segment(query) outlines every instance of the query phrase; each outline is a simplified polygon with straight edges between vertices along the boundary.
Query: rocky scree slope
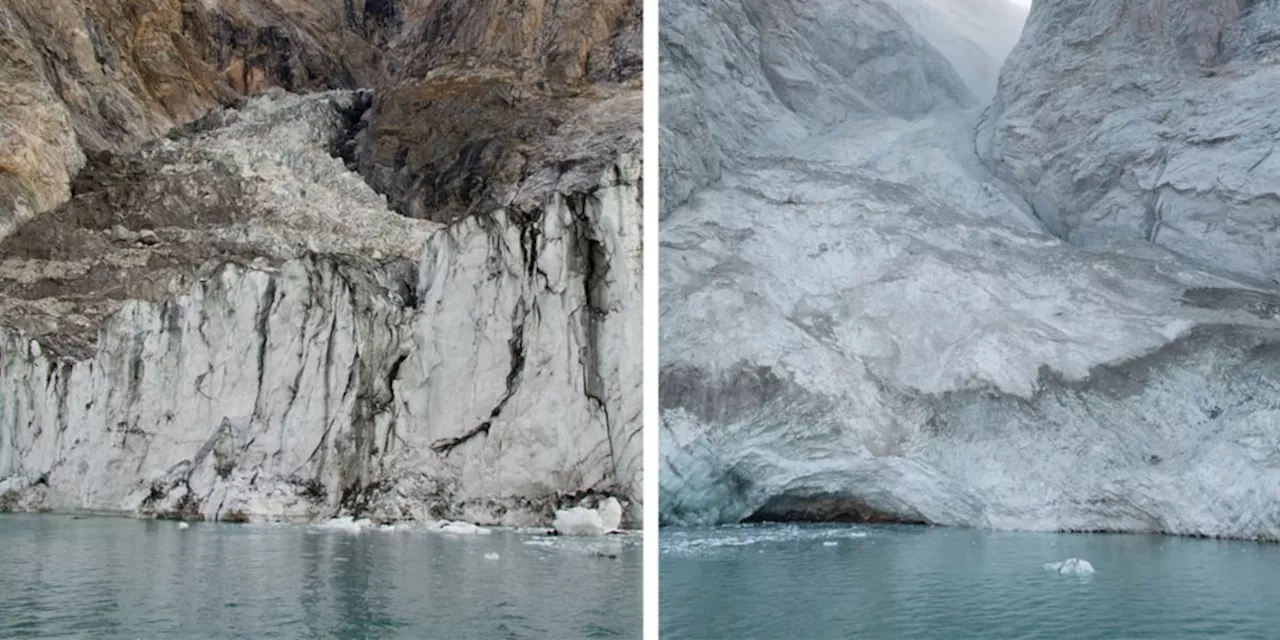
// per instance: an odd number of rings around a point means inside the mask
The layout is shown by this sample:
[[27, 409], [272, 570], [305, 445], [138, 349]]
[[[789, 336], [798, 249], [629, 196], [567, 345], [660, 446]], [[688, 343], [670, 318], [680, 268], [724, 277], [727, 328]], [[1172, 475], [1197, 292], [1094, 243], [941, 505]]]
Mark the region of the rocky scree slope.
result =
[[[6, 31], [3, 52], [27, 62], [24, 90], [40, 99], [6, 103], [5, 184], [10, 223], [0, 247], [0, 508], [83, 510], [219, 520], [314, 519], [345, 513], [382, 519], [451, 518], [505, 524], [547, 523], [556, 507], [607, 494], [621, 497], [638, 525], [640, 491], [640, 100], [635, 6], [525, 3], [515, 25], [498, 5], [370, 2], [324, 7], [271, 2], [55, 4], [40, 23], [34, 5], [6, 5], [0, 16], [26, 30]], [[443, 79], [461, 77], [527, 91], [526, 97], [459, 113], [475, 96]], [[129, 60], [110, 67], [47, 45], [75, 41], [78, 32]], [[398, 59], [434, 40], [475, 54], [443, 55], [437, 66], [403, 67]], [[188, 84], [189, 111], [161, 100], [150, 74]], [[407, 194], [446, 191], [451, 179], [473, 185], [468, 191], [414, 210]], [[379, 153], [391, 150], [396, 175], [418, 188], [398, 191], [378, 181]], [[413, 128], [443, 102], [453, 105], [448, 133]], [[119, 119], [96, 119], [75, 99], [87, 93], [101, 105], [122, 104]], [[66, 183], [33, 181], [29, 161], [63, 168]], [[599, 26], [572, 36], [547, 37], [559, 20]], [[455, 160], [440, 181], [411, 157]], [[176, 18], [182, 26], [160, 42], [137, 35]], [[506, 127], [521, 113], [533, 117], [551, 110], [540, 128]], [[173, 65], [156, 72], [144, 50]], [[471, 148], [496, 144], [500, 150], [474, 157]], [[492, 174], [496, 165], [519, 167], [514, 173]], [[37, 133], [51, 122], [62, 137]], [[428, 85], [430, 98], [409, 95]]]
[[[1106, 113], [1128, 84], [1079, 90], [1054, 80], [1056, 63], [1101, 76], [1100, 68], [1150, 69], [1127, 39], [1074, 41], [1060, 27], [1074, 21], [1133, 18], [1128, 3], [1036, 3], [989, 110], [961, 73], [967, 93], [954, 90], [957, 69], [978, 69], [982, 47], [949, 46], [966, 36], [960, 27], [945, 37], [917, 30], [887, 2], [825, 7], [837, 14], [825, 22], [790, 19], [770, 24], [751, 16], [752, 4], [665, 2], [663, 20], [664, 196], [661, 279], [661, 518], [667, 524], [810, 520], [917, 522], [1023, 530], [1145, 531], [1280, 541], [1280, 291], [1255, 269], [1233, 269], [1219, 235], [1204, 234], [1196, 252], [1119, 232], [1105, 245], [1055, 230], [1044, 212], [1064, 185], [1118, 202], [1134, 182], [1095, 180], [1068, 159], [1111, 162], [1117, 140], [1169, 146], [1169, 174], [1230, 184], [1236, 155], [1248, 156], [1251, 166], [1256, 132], [1220, 141], [1208, 161], [1189, 134], [1265, 116], [1265, 106], [1210, 110], [1187, 68], [1161, 69], [1168, 87], [1191, 86], [1166, 136], [1115, 134], [1127, 128], [1153, 127], [1139, 113], [1103, 117], [1112, 135], [1058, 128], [1055, 105], [1071, 113]], [[1222, 215], [1254, 217], [1234, 236], [1240, 253], [1257, 256], [1257, 240], [1267, 228], [1265, 198], [1241, 205], [1238, 191], [1187, 191], [1185, 198], [1220, 198]], [[836, 85], [822, 51], [827, 38], [843, 38], [863, 62]], [[1270, 72], [1262, 56], [1232, 63], [1246, 66], [1232, 75], [1219, 72], [1217, 91], [1251, 91], [1254, 76]], [[1255, 2], [1222, 28], [1261, 30], [1273, 7]], [[761, 32], [735, 39], [712, 24], [737, 21]], [[821, 97], [802, 102], [787, 99], [789, 87], [812, 87]], [[1066, 55], [1072, 45], [1089, 49], [1093, 71], [1085, 71], [1083, 55]], [[1097, 206], [1073, 219], [1078, 225], [1103, 217]], [[967, 5], [975, 12], [1000, 10], [1000, 3]], [[1135, 216], [1147, 203], [1129, 198]]]

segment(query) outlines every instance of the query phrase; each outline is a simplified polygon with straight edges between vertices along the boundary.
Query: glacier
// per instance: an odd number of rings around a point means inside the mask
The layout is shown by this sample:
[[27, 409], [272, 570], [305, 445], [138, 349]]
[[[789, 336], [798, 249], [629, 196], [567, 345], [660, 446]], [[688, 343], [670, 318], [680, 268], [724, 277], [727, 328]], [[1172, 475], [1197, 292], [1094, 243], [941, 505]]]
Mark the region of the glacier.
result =
[[1273, 1], [1231, 13], [1225, 3], [1034, 2], [1031, 6], [1002, 1], [721, 2], [664, 2], [661, 17], [660, 522], [668, 525], [780, 520], [903, 522], [1035, 531], [1125, 531], [1280, 540], [1280, 293], [1274, 243], [1280, 218], [1280, 166], [1266, 156], [1280, 66], [1268, 62], [1280, 16]]
[[[88, 162], [71, 202], [15, 229], [0, 245], [0, 510], [69, 511], [228, 521], [323, 521], [338, 516], [383, 522], [448, 519], [499, 525], [546, 524], [559, 507], [619, 496], [632, 526], [641, 521], [641, 175], [637, 130], [598, 174], [533, 170], [505, 206], [447, 224], [400, 215], [334, 152], [372, 98], [361, 90], [298, 95], [274, 90], [194, 123], [131, 153]], [[638, 91], [601, 105], [623, 118], [640, 114]], [[589, 153], [586, 140], [576, 133], [547, 145]], [[132, 228], [156, 229], [146, 242]]]

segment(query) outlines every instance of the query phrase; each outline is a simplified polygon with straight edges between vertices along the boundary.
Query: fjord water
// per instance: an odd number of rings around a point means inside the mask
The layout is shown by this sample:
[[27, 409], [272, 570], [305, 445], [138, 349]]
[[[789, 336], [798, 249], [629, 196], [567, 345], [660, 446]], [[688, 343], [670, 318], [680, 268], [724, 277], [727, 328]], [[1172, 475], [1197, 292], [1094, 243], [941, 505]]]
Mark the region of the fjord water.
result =
[[[664, 528], [661, 532], [661, 634], [664, 640], [719, 638], [1237, 638], [1280, 638], [1280, 545], [1157, 536], [1014, 533], [927, 527], [823, 525], [743, 525], [717, 528]], [[1097, 571], [1091, 576], [1060, 575], [1045, 570], [1043, 565], [1073, 557], [1088, 559]]]
[[296, 525], [238, 525], [197, 523], [182, 531], [174, 522], [102, 518], [12, 515], [0, 518], [0, 637], [186, 638], [205, 637], [296, 638], [639, 638], [641, 629], [641, 548], [639, 536], [578, 539], [535, 536], [495, 530], [488, 536], [453, 536], [439, 533], [366, 531], [356, 534]]

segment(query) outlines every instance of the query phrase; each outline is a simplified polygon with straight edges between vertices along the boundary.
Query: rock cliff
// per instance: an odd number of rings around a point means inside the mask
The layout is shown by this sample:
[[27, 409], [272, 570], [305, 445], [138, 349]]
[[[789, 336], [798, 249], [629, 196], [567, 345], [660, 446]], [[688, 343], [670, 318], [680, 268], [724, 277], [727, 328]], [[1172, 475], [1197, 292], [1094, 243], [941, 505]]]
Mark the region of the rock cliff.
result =
[[549, 523], [555, 508], [605, 494], [622, 497], [633, 525], [640, 514], [641, 213], [639, 3], [287, 2], [63, 2], [48, 6], [18, 2], [3, 7], [2, 73], [20, 89], [0, 99], [7, 129], [0, 155], [6, 225], [0, 244], [0, 494], [5, 508], [76, 510], [227, 520], [305, 520], [347, 513], [383, 519], [446, 518], [509, 524]]
[[1274, 152], [1280, 137], [1280, 104], [1275, 99], [1280, 80], [1280, 4], [1266, 1], [1209, 0], [1169, 3], [1152, 0], [1136, 2], [1039, 2], [1033, 9], [1024, 38], [1007, 65], [1000, 92], [982, 126], [982, 153], [994, 170], [1023, 192], [1047, 230], [1077, 245], [1102, 249], [1138, 242], [1151, 243], [1201, 263], [1273, 284], [1280, 280], [1280, 156]]
[[[1280, 290], [1267, 280], [1279, 202], [1265, 195], [1265, 140], [1276, 83], [1265, 89], [1267, 25], [1276, 25], [1275, 3], [1257, 2], [1232, 13], [1214, 3], [1035, 2], [990, 104], [981, 99], [994, 49], [964, 45], [978, 16], [1004, 15], [988, 24], [1017, 24], [1018, 8], [998, 2], [901, 2], [829, 6], [834, 15], [817, 24], [793, 17], [770, 25], [750, 16], [750, 2], [664, 2], [663, 114], [714, 113], [664, 124], [661, 322], [661, 519], [672, 524], [776, 520], [888, 521], [1035, 530], [1143, 531], [1280, 540], [1280, 460]], [[834, 77], [817, 53], [826, 37], [875, 44], [856, 72]], [[1181, 230], [1147, 237], [1131, 224], [1143, 219], [1157, 183], [1163, 215]], [[773, 32], [729, 42], [702, 25], [735, 20]], [[821, 96], [800, 102], [784, 100], [788, 87], [810, 87]], [[785, 84], [764, 81], [766, 66], [786, 70]], [[1219, 70], [1206, 77], [1199, 56], [1218, 57]], [[773, 37], [794, 44], [791, 50], [764, 51]], [[1214, 215], [1219, 232], [1187, 220]], [[1134, 94], [1134, 77], [1159, 76]], [[826, 113], [805, 108], [815, 104], [842, 105]], [[829, 27], [839, 35], [804, 33]]]

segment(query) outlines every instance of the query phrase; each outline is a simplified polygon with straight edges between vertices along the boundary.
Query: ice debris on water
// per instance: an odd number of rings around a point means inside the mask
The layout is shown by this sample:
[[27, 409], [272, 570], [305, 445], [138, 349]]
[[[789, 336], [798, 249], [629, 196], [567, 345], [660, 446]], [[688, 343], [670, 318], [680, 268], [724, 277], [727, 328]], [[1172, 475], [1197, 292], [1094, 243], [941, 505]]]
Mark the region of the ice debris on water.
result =
[[827, 541], [823, 542], [823, 547], [831, 547], [838, 546], [839, 543], [836, 541]]
[[458, 535], [487, 535], [491, 534], [491, 529], [483, 527], [467, 522], [443, 521], [438, 521], [431, 526], [431, 529], [437, 531], [444, 533]]
[[1088, 575], [1096, 573], [1094, 569], [1089, 561], [1074, 557], [1060, 562], [1048, 563], [1044, 565], [1045, 570], [1049, 571], [1053, 571], [1063, 575], [1071, 574], [1078, 575]]
[[620, 504], [616, 498], [610, 497], [603, 502], [597, 509], [593, 509], [581, 506], [563, 510], [557, 510], [555, 519], [552, 524], [554, 529], [562, 535], [603, 535], [617, 531], [621, 523], [622, 509]]
[[341, 517], [336, 517], [326, 522], [315, 524], [317, 528], [344, 532], [349, 533], [359, 533], [364, 529], [372, 526], [372, 522], [367, 519], [356, 519], [350, 516], [345, 516]]
[[484, 554], [484, 559], [488, 561], [495, 561], [500, 559], [500, 555], [495, 552], [488, 552]]
[[177, 526], [179, 530], [183, 530], [191, 528], [190, 527], [189, 523], [185, 522], [179, 522]]

